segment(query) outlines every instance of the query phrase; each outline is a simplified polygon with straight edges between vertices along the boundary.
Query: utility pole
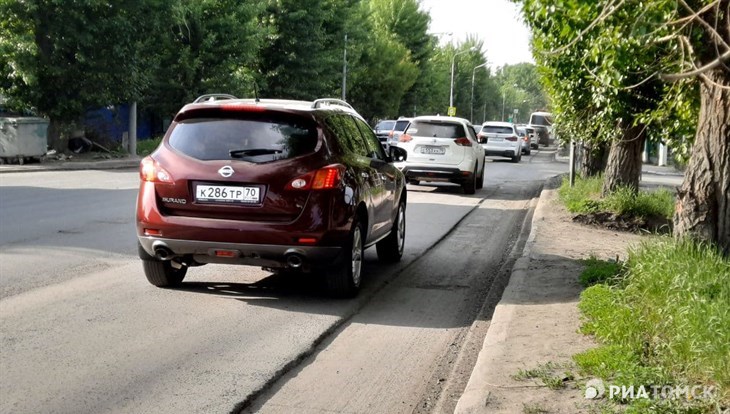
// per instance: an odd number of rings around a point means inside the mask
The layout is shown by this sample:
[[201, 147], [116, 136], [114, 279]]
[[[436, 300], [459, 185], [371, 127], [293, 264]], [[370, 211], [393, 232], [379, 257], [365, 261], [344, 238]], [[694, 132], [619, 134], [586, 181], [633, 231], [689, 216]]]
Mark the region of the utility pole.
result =
[[129, 130], [128, 137], [128, 149], [130, 157], [137, 157], [137, 152], [136, 148], [137, 144], [137, 103], [136, 101], [129, 104], [129, 122], [128, 126]]
[[347, 78], [347, 34], [345, 34], [344, 37], [344, 46], [343, 65], [343, 69], [342, 90], [342, 101], [346, 101]]

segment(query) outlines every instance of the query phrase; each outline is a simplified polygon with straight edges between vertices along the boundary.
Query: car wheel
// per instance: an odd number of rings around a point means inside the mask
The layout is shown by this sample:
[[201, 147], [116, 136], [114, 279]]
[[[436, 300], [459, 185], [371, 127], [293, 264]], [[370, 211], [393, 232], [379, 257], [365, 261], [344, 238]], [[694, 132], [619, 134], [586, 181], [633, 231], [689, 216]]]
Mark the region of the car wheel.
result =
[[477, 180], [476, 185], [476, 189], [482, 189], [483, 187], [484, 176], [486, 164], [486, 160], [484, 157], [482, 165], [482, 170], [480, 175]]
[[531, 149], [528, 149], [525, 151], [525, 155], [530, 156], [531, 154]]
[[348, 240], [344, 247], [342, 256], [339, 263], [329, 270], [326, 275], [326, 284], [328, 293], [332, 296], [339, 297], [352, 297], [357, 293], [360, 287], [363, 253], [363, 236], [362, 225], [357, 217], [349, 234]]
[[152, 285], [159, 287], [171, 287], [178, 286], [183, 280], [187, 271], [187, 266], [183, 265], [179, 268], [175, 268], [171, 260], [163, 261], [154, 259], [152, 260], [142, 260], [144, 272], [147, 279]]
[[392, 263], [400, 261], [404, 250], [406, 225], [405, 218], [405, 202], [401, 201], [398, 206], [398, 208], [391, 232], [387, 237], [376, 244], [378, 259], [383, 262]]
[[515, 163], [519, 163], [521, 161], [521, 157], [522, 155], [521, 151], [518, 151], [517, 155], [515, 155], [511, 158], [511, 162]]
[[476, 190], [476, 184], [477, 178], [476, 180], [477, 172], [477, 168], [475, 165], [475, 168], [469, 179], [466, 180], [462, 185], [463, 191], [464, 189], [464, 193], [468, 195], [475, 194]]

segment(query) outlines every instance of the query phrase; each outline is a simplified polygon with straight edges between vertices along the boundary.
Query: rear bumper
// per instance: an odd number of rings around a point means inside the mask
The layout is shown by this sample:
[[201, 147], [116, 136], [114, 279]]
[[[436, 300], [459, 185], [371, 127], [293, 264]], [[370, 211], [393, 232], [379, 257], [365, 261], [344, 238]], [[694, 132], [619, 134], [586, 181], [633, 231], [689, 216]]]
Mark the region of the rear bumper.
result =
[[[185, 256], [190, 257], [197, 263], [216, 263], [250, 265], [275, 268], [288, 267], [287, 260], [291, 255], [298, 255], [304, 264], [322, 264], [331, 263], [338, 258], [342, 251], [342, 247], [332, 246], [273, 245], [238, 243], [230, 243], [190, 240], [184, 240], [154, 237], [138, 236], [138, 240], [145, 252], [151, 256], [155, 256], [155, 249], [166, 248], [175, 257]], [[216, 251], [226, 251], [226, 256], [222, 257], [216, 254]]]
[[425, 166], [405, 166], [402, 170], [407, 180], [438, 181], [453, 182], [460, 183], [465, 181], [473, 175], [471, 172], [463, 171], [457, 168], [435, 167]]

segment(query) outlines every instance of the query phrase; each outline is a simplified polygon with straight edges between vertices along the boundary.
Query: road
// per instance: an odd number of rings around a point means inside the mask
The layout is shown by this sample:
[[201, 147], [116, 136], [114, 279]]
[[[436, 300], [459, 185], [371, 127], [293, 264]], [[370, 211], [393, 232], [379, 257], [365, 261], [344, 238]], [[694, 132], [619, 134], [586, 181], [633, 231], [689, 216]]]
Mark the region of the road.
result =
[[452, 405], [476, 355], [468, 355], [467, 334], [496, 275], [503, 271], [543, 179], [565, 171], [566, 165], [552, 162], [553, 154], [542, 150], [516, 164], [495, 160], [488, 162], [484, 189], [469, 197], [452, 184], [409, 186], [406, 252], [400, 264], [388, 266], [378, 264], [373, 249], [366, 251], [362, 292], [353, 300], [329, 300], [310, 279], [283, 279], [257, 268], [210, 265], [190, 270], [182, 289], [157, 289], [146, 283], [136, 252], [133, 212], [138, 178], [137, 171], [87, 171], [11, 173], [0, 174], [0, 412], [96, 413], [100, 412], [211, 413], [239, 412], [437, 412]]

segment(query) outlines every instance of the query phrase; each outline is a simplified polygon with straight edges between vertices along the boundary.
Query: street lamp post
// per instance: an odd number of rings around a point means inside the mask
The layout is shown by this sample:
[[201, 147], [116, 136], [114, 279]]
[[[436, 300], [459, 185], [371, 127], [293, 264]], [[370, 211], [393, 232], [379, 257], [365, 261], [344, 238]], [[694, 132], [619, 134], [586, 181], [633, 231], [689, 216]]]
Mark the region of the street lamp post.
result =
[[449, 107], [453, 107], [453, 96], [454, 80], [454, 76], [455, 60], [458, 55], [474, 51], [476, 51], [476, 47], [471, 47], [470, 49], [455, 53], [453, 57], [452, 58], [451, 73], [450, 92], [450, 96]]
[[473, 68], [472, 80], [471, 89], [471, 94], [470, 115], [470, 122], [474, 122], [473, 108], [474, 110], [474, 91], [475, 77], [475, 73], [476, 69], [487, 66], [487, 62], [484, 63]]

